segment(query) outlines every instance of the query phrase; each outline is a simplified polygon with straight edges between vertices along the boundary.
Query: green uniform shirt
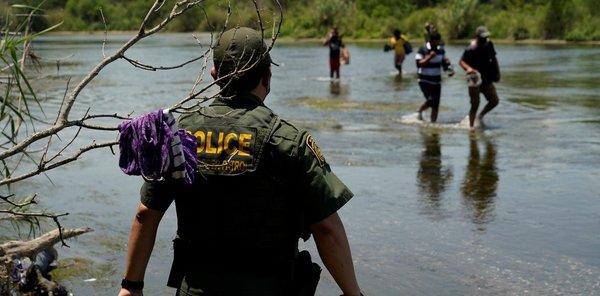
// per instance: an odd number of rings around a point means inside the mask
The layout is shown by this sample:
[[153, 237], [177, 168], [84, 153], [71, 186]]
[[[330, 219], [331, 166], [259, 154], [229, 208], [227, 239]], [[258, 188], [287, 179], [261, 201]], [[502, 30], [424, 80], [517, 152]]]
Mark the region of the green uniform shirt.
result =
[[[262, 149], [249, 145], [243, 147], [251, 154], [262, 150], [258, 163], [249, 171], [227, 175], [222, 175], [222, 169], [216, 174], [197, 173], [193, 185], [185, 185], [166, 182], [144, 183], [141, 189], [141, 202], [151, 209], [165, 211], [174, 200], [177, 212], [178, 238], [191, 243], [192, 253], [185, 254], [187, 270], [181, 288], [191, 295], [204, 295], [194, 291], [217, 290], [230, 295], [281, 295], [281, 277], [289, 276], [289, 262], [293, 261], [298, 252], [298, 238], [306, 240], [310, 237], [308, 225], [320, 221], [334, 213], [352, 198], [353, 194], [331, 170], [314, 139], [306, 130], [300, 129], [285, 120], [280, 120], [256, 97], [246, 93], [231, 100], [217, 99], [205, 111], [211, 114], [237, 114], [232, 118], [223, 118], [222, 126], [212, 117], [209, 121], [213, 127], [202, 126], [199, 122], [206, 122], [203, 114], [197, 113], [181, 116], [178, 126], [195, 135], [199, 142], [198, 155], [200, 160], [206, 151], [228, 150], [227, 142], [241, 147], [239, 143], [226, 140], [228, 132], [237, 136], [256, 129], [250, 138], [265, 144]], [[207, 144], [209, 129], [213, 138], [220, 131], [226, 130], [215, 144]], [[276, 124], [270, 133], [263, 128], [268, 123]], [[264, 142], [260, 140], [268, 134], [272, 135]]]
[[[283, 197], [287, 195], [294, 196], [300, 199], [299, 203], [304, 210], [307, 224], [316, 223], [334, 213], [352, 198], [353, 194], [331, 170], [314, 139], [306, 130], [298, 128], [287, 121], [281, 120], [268, 143], [268, 149], [271, 155], [263, 157], [261, 166], [274, 166], [283, 167], [280, 178], [286, 179], [291, 185], [288, 192], [282, 192]], [[177, 196], [177, 194], [187, 194], [180, 189], [185, 189], [184, 185], [172, 184], [165, 182], [151, 183], [145, 182], [141, 189], [141, 200], [144, 205], [157, 211], [166, 211], [173, 200], [177, 198], [203, 198], [200, 191], [193, 195]], [[236, 103], [233, 107], [251, 108], [264, 105], [260, 99], [251, 95], [247, 95], [242, 98], [235, 98]], [[225, 100], [221, 99], [215, 101], [211, 106], [228, 109]], [[236, 177], [232, 177], [231, 183], [234, 187]], [[197, 176], [196, 180], [202, 179], [202, 176]]]

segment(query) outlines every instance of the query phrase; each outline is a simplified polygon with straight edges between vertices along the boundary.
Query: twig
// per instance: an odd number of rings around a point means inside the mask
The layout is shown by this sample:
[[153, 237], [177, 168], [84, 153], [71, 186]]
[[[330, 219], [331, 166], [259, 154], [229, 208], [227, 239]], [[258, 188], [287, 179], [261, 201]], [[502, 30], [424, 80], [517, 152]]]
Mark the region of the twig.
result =
[[69, 157], [67, 157], [58, 162], [49, 165], [45, 163], [41, 165], [35, 170], [23, 174], [17, 177], [7, 178], [0, 180], [0, 186], [17, 182], [31, 177], [71, 162], [76, 161], [80, 155], [90, 150], [118, 145], [118, 141], [112, 141], [99, 144], [94, 143], [87, 146], [81, 148], [75, 153]]
[[121, 57], [125, 60], [134, 66], [141, 69], [150, 71], [167, 70], [171, 70], [179, 68], [181, 68], [186, 65], [192, 63], [201, 59], [205, 57], [209, 52], [208, 50], [206, 53], [196, 58], [194, 58], [183, 63], [175, 66], [154, 66], [143, 64], [137, 61], [131, 59], [125, 56]]

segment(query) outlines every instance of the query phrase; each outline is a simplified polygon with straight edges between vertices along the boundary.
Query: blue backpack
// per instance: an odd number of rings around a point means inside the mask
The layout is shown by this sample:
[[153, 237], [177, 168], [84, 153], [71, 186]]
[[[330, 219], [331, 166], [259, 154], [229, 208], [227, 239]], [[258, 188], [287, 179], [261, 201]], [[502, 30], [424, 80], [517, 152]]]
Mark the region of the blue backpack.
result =
[[403, 44], [404, 50], [407, 55], [413, 52], [412, 44], [408, 41], [405, 41]]

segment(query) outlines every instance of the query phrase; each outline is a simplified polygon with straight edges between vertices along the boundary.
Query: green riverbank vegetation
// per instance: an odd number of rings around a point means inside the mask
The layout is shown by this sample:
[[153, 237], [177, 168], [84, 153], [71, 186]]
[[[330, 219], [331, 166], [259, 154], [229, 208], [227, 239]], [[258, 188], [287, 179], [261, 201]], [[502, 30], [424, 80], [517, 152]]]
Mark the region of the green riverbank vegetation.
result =
[[285, 15], [288, 19], [284, 23], [284, 35], [303, 37], [321, 36], [328, 28], [335, 24], [346, 37], [364, 39], [389, 37], [394, 28], [399, 28], [410, 38], [420, 38], [425, 36], [424, 23], [429, 22], [435, 24], [445, 39], [464, 39], [472, 37], [477, 26], [486, 25], [493, 34], [494, 39], [518, 40], [529, 39], [547, 40], [552, 39], [575, 41], [600, 41], [600, 5], [594, 0], [378, 0], [362, 0], [358, 1], [336, 0], [297, 0], [289, 2]]
[[[345, 39], [376, 39], [389, 37], [393, 28], [399, 28], [411, 38], [421, 38], [424, 34], [424, 23], [433, 22], [446, 40], [471, 38], [475, 28], [480, 25], [486, 25], [493, 33], [494, 39], [515, 40], [543, 40], [600, 41], [600, 6], [596, 0], [280, 0], [285, 12], [281, 35], [285, 38], [322, 38], [333, 25], [337, 25]], [[46, 0], [43, 5], [45, 10], [34, 27], [42, 28], [64, 21], [59, 31], [117, 31], [138, 30], [137, 25], [146, 14], [151, 2], [144, 0]], [[208, 31], [213, 24], [223, 25], [229, 4], [232, 8], [231, 24], [256, 25], [256, 10], [251, 1], [239, 1], [207, 0], [200, 6], [190, 11], [170, 24], [167, 32]], [[272, 0], [256, 0], [267, 25], [279, 14]], [[11, 24], [6, 21], [8, 7], [13, 4], [24, 4], [36, 6], [41, 0], [9, 0], [0, 5], [0, 24]]]

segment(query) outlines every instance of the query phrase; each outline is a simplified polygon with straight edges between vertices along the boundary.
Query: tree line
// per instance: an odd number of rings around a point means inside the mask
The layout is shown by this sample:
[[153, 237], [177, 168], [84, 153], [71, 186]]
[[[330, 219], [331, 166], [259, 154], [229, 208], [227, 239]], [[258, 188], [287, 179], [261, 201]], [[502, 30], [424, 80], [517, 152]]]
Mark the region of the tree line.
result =
[[[483, 24], [493, 32], [496, 39], [557, 39], [573, 41], [583, 41], [600, 40], [600, 7], [595, 0], [280, 0], [284, 10], [283, 37], [296, 38], [309, 38], [322, 37], [332, 25], [337, 25], [346, 38], [369, 39], [388, 37], [394, 28], [399, 28], [411, 38], [423, 36], [423, 23], [430, 22], [436, 24], [445, 39], [460, 39], [469, 38], [476, 27]], [[64, 20], [61, 31], [137, 30], [137, 22], [147, 12], [148, 0], [121, 1], [117, 0], [46, 0], [43, 4], [45, 11], [42, 17], [36, 19], [35, 27], [43, 28]], [[222, 23], [231, 4], [233, 22], [242, 25], [253, 25], [256, 21], [256, 12], [240, 1], [207, 0], [168, 26], [165, 30], [174, 32], [207, 31], [215, 24]], [[40, 0], [14, 0], [0, 6], [0, 11], [4, 11], [12, 3], [38, 5]], [[259, 0], [259, 5], [264, 8], [262, 14], [271, 14], [269, 7], [274, 8], [273, 0]], [[5, 24], [6, 13], [0, 13], [0, 24]]]
[[574, 41], [600, 40], [600, 7], [595, 0], [362, 0], [358, 1], [338, 0], [308, 1], [297, 0], [288, 2], [284, 34], [306, 37], [319, 36], [326, 28], [336, 24], [346, 36], [354, 38], [379, 38], [389, 36], [394, 28], [398, 28], [410, 38], [420, 37], [424, 35], [424, 23], [430, 22], [436, 25], [445, 39], [463, 39], [472, 37], [475, 28], [480, 25], [486, 25], [493, 33], [493, 37], [497, 39], [519, 40], [524, 39], [558, 39]]

